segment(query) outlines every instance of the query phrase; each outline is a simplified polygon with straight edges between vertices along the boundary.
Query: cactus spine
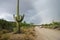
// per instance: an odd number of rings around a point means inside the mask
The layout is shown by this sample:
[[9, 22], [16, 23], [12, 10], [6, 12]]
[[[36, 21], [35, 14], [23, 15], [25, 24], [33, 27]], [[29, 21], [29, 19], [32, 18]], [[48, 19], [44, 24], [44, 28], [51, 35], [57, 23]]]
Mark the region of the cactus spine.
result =
[[13, 16], [16, 22], [17, 30], [17, 31], [15, 32], [20, 33], [20, 25], [24, 18], [24, 14], [23, 16], [19, 15], [19, 0], [17, 0], [17, 5], [16, 12], [17, 10], [16, 15], [17, 16], [13, 15]]

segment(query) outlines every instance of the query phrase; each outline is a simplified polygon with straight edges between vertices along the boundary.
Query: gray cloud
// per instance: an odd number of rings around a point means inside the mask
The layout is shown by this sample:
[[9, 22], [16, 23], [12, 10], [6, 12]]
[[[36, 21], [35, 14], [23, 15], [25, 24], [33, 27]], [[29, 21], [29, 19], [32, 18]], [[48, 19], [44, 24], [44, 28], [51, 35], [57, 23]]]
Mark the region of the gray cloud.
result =
[[[60, 20], [59, 16], [60, 18], [60, 1], [58, 0], [20, 0], [20, 12], [21, 14], [25, 14], [25, 19], [24, 20], [28, 22], [32, 22], [36, 24], [45, 23], [51, 22], [53, 19], [57, 21], [59, 21]], [[16, 12], [16, 0], [0, 0], [0, 18], [3, 18], [10, 21], [15, 20], [13, 18], [13, 14], [17, 13]]]

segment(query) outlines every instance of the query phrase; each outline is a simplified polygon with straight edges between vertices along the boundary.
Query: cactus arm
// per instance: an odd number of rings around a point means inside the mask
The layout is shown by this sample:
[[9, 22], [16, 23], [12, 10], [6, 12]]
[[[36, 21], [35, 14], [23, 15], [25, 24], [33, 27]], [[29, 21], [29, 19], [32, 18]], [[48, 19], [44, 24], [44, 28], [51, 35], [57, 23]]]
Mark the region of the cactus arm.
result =
[[17, 18], [14, 14], [13, 17], [15, 20], [16, 22], [17, 20]]
[[16, 20], [15, 14], [14, 16], [13, 14], [13, 18]]
[[23, 16], [21, 16], [20, 22], [22, 22], [24, 18], [24, 14]]

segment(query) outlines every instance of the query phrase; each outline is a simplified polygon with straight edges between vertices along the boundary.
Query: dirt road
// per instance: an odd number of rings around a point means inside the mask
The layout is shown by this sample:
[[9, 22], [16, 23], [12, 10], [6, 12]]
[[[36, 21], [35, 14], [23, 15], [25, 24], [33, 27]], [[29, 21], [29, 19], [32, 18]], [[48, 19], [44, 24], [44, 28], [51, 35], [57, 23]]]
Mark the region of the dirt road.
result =
[[60, 31], [51, 29], [47, 29], [38, 27], [35, 27], [36, 34], [37, 36], [36, 35], [36, 40], [60, 40]]

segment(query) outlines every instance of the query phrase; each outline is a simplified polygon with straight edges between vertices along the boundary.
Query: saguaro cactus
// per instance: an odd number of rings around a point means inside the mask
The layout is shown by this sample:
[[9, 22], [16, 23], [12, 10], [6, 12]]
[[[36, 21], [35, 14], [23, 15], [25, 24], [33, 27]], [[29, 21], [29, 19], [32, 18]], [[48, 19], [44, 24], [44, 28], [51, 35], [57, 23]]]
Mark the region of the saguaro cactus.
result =
[[16, 12], [17, 10], [16, 15], [13, 15], [14, 18], [16, 22], [17, 29], [17, 33], [20, 33], [20, 24], [23, 20], [24, 18], [24, 14], [23, 16], [19, 15], [19, 0], [17, 0], [17, 5]]

